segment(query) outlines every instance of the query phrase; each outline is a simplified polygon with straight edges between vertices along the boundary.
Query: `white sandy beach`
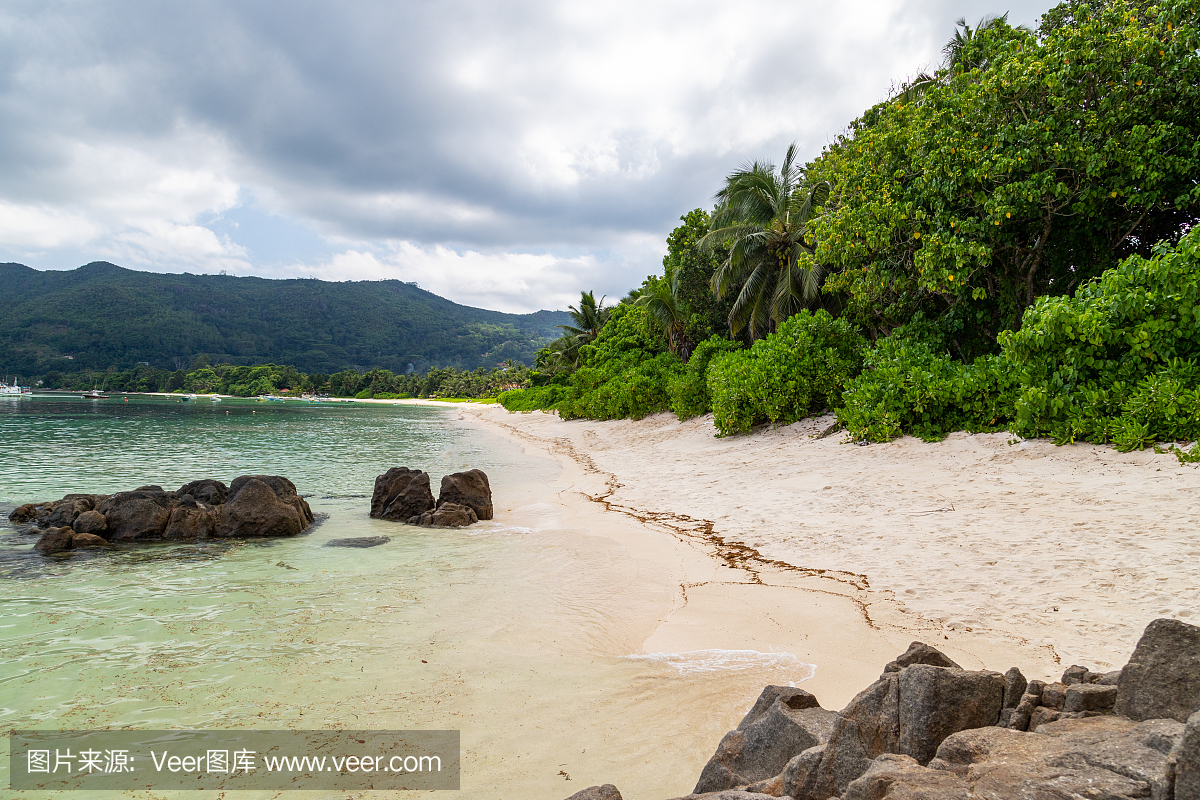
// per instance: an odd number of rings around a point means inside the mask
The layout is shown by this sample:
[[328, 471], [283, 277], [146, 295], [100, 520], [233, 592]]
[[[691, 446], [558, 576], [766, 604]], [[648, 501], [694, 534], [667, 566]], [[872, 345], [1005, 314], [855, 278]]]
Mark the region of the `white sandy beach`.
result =
[[967, 668], [1021, 668], [1028, 677], [1055, 678], [1072, 662], [1105, 671], [1123, 666], [1147, 622], [1163, 615], [1193, 621], [1200, 613], [1199, 470], [1150, 451], [1127, 454], [1088, 444], [1057, 447], [1047, 441], [1009, 442], [1010, 436], [955, 434], [933, 445], [910, 438], [865, 447], [840, 443], [840, 436], [815, 439], [830, 420], [816, 419], [730, 438], [714, 438], [710, 416], [679, 423], [671, 413], [636, 421], [565, 421], [545, 413], [510, 414], [499, 406], [460, 404], [461, 416], [562, 462], [565, 472], [555, 498], [573, 524], [613, 540], [676, 587], [673, 607], [643, 643], [644, 653], [722, 649], [783, 650], [817, 666], [815, 676], [803, 684], [829, 708], [839, 709], [915, 638], [938, 645]]

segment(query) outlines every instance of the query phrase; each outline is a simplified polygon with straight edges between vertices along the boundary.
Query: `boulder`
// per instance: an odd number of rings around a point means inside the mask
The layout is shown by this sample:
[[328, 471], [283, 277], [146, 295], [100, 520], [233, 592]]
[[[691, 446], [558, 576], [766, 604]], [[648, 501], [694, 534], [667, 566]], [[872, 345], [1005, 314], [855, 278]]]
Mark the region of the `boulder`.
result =
[[408, 520], [410, 524], [432, 527], [463, 527], [475, 523], [478, 519], [473, 509], [469, 507], [451, 503], [440, 506], [435, 510], [425, 512]]
[[306, 501], [299, 497], [292, 482], [279, 476], [250, 475], [237, 477], [230, 486], [226, 502], [221, 506], [214, 532], [215, 536], [222, 538], [245, 537], [274, 537], [295, 536], [304, 530], [314, 519]]
[[160, 538], [170, 518], [170, 510], [177, 498], [173, 492], [165, 492], [159, 487], [151, 486], [111, 495], [101, 503], [96, 510], [103, 514], [107, 523], [106, 538], [113, 542]]
[[488, 479], [485, 473], [477, 468], [466, 471], [447, 475], [442, 478], [437, 504], [438, 508], [451, 503], [470, 507], [479, 520], [491, 520], [493, 516], [492, 496]]
[[84, 512], [78, 516], [72, 526], [76, 533], [83, 534], [90, 534], [101, 536], [108, 531], [108, 525], [107, 520], [104, 515], [97, 511], [93, 510], [89, 510]]
[[938, 747], [947, 736], [963, 730], [995, 725], [999, 719], [1005, 693], [1005, 677], [999, 673], [988, 671], [971, 671], [917, 664], [904, 669], [899, 676], [899, 753], [910, 756], [923, 766], [936, 755]]
[[367, 548], [383, 545], [391, 541], [389, 536], [373, 536], [371, 537], [358, 537], [335, 539], [327, 541], [323, 546], [328, 547]]
[[1175, 775], [1174, 800], [1200, 800], [1200, 710], [1189, 717], [1180, 740], [1172, 749], [1170, 756], [1174, 761]]
[[837, 717], [836, 713], [821, 708], [814, 697], [807, 692], [789, 687], [767, 686], [754, 706], [735, 730], [728, 733], [720, 742], [716, 752], [704, 768], [693, 792], [701, 794], [728, 789], [771, 779], [783, 772], [790, 760], [802, 752], [826, 741]]
[[622, 800], [622, 797], [615, 785], [609, 784], [594, 786], [584, 789], [570, 796], [567, 800]]
[[1114, 716], [1102, 716], [1084, 719], [1064, 720], [1045, 725], [1036, 733], [1024, 733], [992, 727], [964, 731], [946, 738], [930, 766], [935, 771], [950, 772], [967, 781], [973, 796], [1011, 798], [1151, 798], [1165, 800], [1171, 797], [1171, 770], [1168, 754], [1183, 736], [1183, 724], [1170, 720], [1154, 720], [1140, 723]]
[[72, 537], [71, 544], [73, 549], [84, 549], [110, 547], [110, 543], [102, 537], [93, 534], [76, 532]]
[[1005, 673], [1004, 678], [1005, 683], [1004, 687], [1003, 708], [1010, 709], [1016, 708], [1030, 684], [1017, 667], [1012, 667]]
[[394, 467], [376, 478], [371, 504], [370, 517], [374, 518], [405, 521], [434, 509], [436, 505], [432, 494], [430, 480], [428, 474], [422, 471], [403, 467]]
[[1063, 708], [1063, 712], [1106, 711], [1114, 708], [1118, 689], [1114, 686], [1085, 683], [1078, 683], [1067, 686]]
[[34, 549], [38, 551], [49, 553], [65, 551], [72, 549], [74, 532], [70, 527], [61, 527], [47, 529], [35, 544]]
[[205, 505], [219, 505], [225, 502], [229, 493], [228, 487], [221, 481], [210, 479], [202, 479], [185, 484], [175, 493], [181, 498], [190, 494], [196, 502]]
[[899, 673], [885, 673], [881, 678], [854, 698], [839, 714], [815, 766], [810, 761], [794, 764], [796, 774], [793, 778], [793, 785], [803, 786], [804, 794], [792, 796], [822, 799], [842, 794], [850, 782], [862, 775], [875, 757], [887, 752], [895, 752], [899, 742]]
[[1146, 628], [1128, 663], [1121, 672], [1115, 708], [1117, 714], [1136, 720], [1168, 718], [1183, 722], [1200, 708], [1200, 627], [1169, 619], [1156, 619]]
[[173, 508], [163, 534], [163, 539], [174, 540], [186, 540], [208, 538], [214, 535], [218, 521], [218, 514], [211, 508], [200, 505], [193, 500], [191, 495], [185, 495], [183, 500]]
[[956, 668], [962, 668], [957, 663], [933, 647], [918, 641], [913, 641], [907, 651], [885, 666], [884, 673], [898, 672], [905, 667], [917, 664], [924, 664], [941, 667]]
[[969, 784], [953, 773], [935, 770], [922, 766], [909, 756], [898, 754], [884, 754], [873, 760], [868, 770], [848, 785], [843, 800], [958, 800], [965, 800], [972, 797]]
[[92, 510], [105, 499], [105, 495], [81, 494], [68, 494], [58, 501], [41, 505], [38, 510], [36, 520], [38, 527], [46, 528], [57, 527], [72, 527], [79, 514]]
[[9, 515], [9, 522], [15, 526], [25, 525], [35, 521], [39, 509], [43, 504], [24, 504], [12, 510]]
[[1066, 686], [1059, 682], [1044, 685], [1042, 690], [1039, 705], [1055, 710], [1061, 710], [1065, 702], [1066, 690]]
[[1065, 670], [1061, 679], [1061, 683], [1068, 686], [1080, 683], [1088, 682], [1087, 678], [1091, 675], [1090, 671], [1085, 667], [1078, 665], [1073, 665]]

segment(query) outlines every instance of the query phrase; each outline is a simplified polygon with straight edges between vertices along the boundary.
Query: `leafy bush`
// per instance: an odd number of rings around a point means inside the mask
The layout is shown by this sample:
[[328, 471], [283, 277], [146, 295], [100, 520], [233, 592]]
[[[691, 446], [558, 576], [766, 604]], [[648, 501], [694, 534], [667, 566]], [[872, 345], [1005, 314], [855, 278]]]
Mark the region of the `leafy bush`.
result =
[[955, 430], [992, 431], [1003, 429], [1011, 417], [1016, 388], [1009, 365], [1000, 357], [988, 355], [977, 358], [972, 364], [964, 364], [934, 350], [927, 342], [898, 333], [882, 341], [866, 356], [864, 372], [849, 382], [842, 397], [843, 406], [836, 410], [839, 420], [856, 440], [883, 442], [908, 433], [929, 441], [936, 441]]
[[554, 384], [538, 386], [502, 392], [496, 400], [506, 409], [511, 412], [526, 412], [553, 409], [565, 395], [567, 390], [565, 386]]
[[671, 408], [681, 421], [711, 411], [712, 403], [708, 388], [708, 370], [713, 359], [724, 353], [738, 350], [742, 346], [719, 335], [714, 335], [698, 345], [692, 354], [683, 373], [672, 379], [667, 387]]
[[1014, 432], [1026, 436], [1049, 436], [1059, 443], [1081, 440], [1113, 444], [1123, 451], [1139, 449], [1156, 441], [1193, 440], [1200, 436], [1200, 367], [1200, 229], [1193, 229], [1174, 247], [1158, 244], [1151, 259], [1133, 256], [1079, 289], [1074, 297], [1041, 298], [1025, 315], [1021, 330], [999, 335], [1003, 355], [1015, 366], [1021, 387], [1015, 403]]
[[844, 387], [861, 369], [866, 342], [848, 321], [834, 318], [822, 309], [814, 314], [804, 310], [784, 321], [776, 332], [756, 342], [749, 350], [726, 353], [713, 360], [708, 371], [708, 387], [712, 400], [715, 425], [720, 435], [748, 432], [755, 423], [765, 421], [790, 423], [821, 409], [840, 404]]
[[666, 389], [671, 379], [680, 374], [684, 368], [678, 358], [663, 351], [661, 343], [648, 336], [644, 309], [622, 304], [615, 308], [595, 342], [580, 348], [580, 368], [572, 375], [570, 386], [565, 398], [558, 404], [559, 414], [565, 419], [582, 417], [594, 419], [639, 418], [670, 408], [670, 400]]

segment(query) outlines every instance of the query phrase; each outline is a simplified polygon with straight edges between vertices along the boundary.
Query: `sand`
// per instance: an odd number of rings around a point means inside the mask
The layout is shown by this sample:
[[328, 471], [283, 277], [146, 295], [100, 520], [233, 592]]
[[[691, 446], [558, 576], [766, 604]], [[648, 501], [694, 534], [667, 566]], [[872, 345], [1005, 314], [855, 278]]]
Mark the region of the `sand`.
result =
[[635, 421], [564, 421], [549, 413], [510, 414], [497, 405], [458, 404], [459, 416], [523, 444], [529, 452], [557, 458], [565, 472], [547, 499], [571, 525], [611, 539], [675, 590], [671, 611], [648, 625], [643, 653], [676, 653], [710, 649], [784, 651], [816, 666], [814, 676], [802, 684], [828, 708], [840, 708], [914, 639], [935, 644], [968, 669], [1020, 667], [1029, 678], [1055, 679], [1074, 662], [1102, 672], [1123, 666], [1145, 625], [1159, 616], [1196, 622], [1200, 612], [1199, 469], [1153, 451], [1125, 454], [1082, 443], [1058, 448], [1048, 441], [1010, 441], [1008, 434], [955, 434], [933, 445], [910, 438], [866, 446], [843, 443], [840, 436], [817, 438], [831, 420], [819, 418], [730, 438], [715, 438], [710, 415], [681, 423], [670, 413]]

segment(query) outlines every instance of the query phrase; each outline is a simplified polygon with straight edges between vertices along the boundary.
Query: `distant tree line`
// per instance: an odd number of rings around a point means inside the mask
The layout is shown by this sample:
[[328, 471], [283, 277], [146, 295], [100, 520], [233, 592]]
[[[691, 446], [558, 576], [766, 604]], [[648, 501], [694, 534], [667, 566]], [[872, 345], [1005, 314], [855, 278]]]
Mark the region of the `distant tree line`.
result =
[[433, 368], [423, 373], [395, 374], [385, 369], [374, 369], [363, 373], [350, 369], [332, 374], [302, 373], [294, 367], [271, 364], [248, 366], [196, 363], [188, 370], [168, 370], [145, 366], [121, 371], [79, 371], [71, 373], [51, 371], [40, 380], [39, 390], [73, 390], [102, 389], [107, 392], [173, 392], [207, 394], [211, 393], [243, 397], [310, 394], [363, 399], [377, 398], [494, 397], [501, 391], [523, 385], [528, 380], [529, 370], [514, 360], [502, 366], [489, 369], [462, 370], [452, 367]]

